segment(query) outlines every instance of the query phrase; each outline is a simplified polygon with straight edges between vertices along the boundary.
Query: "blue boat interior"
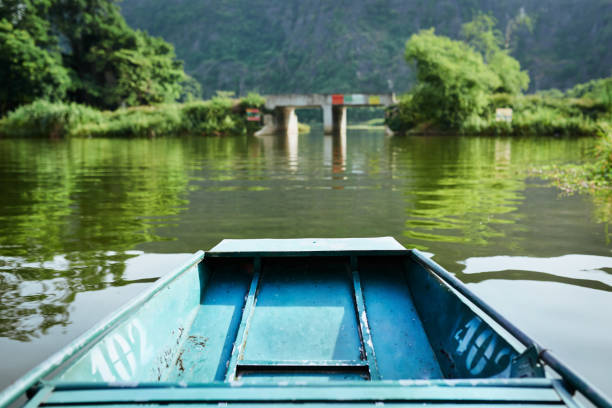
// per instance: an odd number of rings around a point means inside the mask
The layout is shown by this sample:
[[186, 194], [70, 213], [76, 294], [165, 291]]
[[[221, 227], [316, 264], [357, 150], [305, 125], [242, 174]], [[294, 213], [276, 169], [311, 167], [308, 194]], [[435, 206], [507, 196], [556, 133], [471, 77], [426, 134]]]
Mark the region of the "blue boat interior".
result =
[[20, 396], [25, 407], [130, 406], [270, 406], [366, 406], [393, 405], [538, 407], [544, 405], [579, 407], [565, 381], [545, 374], [536, 346], [525, 347], [491, 320], [491, 316], [458, 291], [439, 266], [416, 250], [407, 250], [390, 237], [365, 239], [293, 240], [225, 240], [207, 253], [197, 252], [188, 263], [165, 276], [148, 291], [36, 369], [33, 374], [0, 399], [0, 408]]
[[[401, 273], [402, 268], [390, 258], [382, 264], [364, 259], [362, 272], [353, 274], [348, 259], [343, 257], [323, 258], [266, 258], [261, 261], [260, 271], [254, 272], [253, 261], [216, 259], [208, 264], [208, 275], [202, 293], [201, 304], [181, 351], [182, 364], [176, 365], [167, 378], [172, 381], [204, 382], [240, 379], [244, 381], [297, 380], [321, 381], [350, 379], [355, 380], [417, 378], [444, 378], [410, 295], [408, 283]], [[238, 359], [232, 359], [232, 352], [237, 338]], [[366, 321], [369, 326], [369, 336], [364, 336]], [[255, 286], [253, 298], [249, 298], [249, 290]], [[361, 285], [361, 294], [356, 293], [356, 285]], [[362, 303], [360, 316], [358, 302]], [[241, 322], [245, 329], [240, 332]]]
[[[506, 378], [526, 376], [513, 361], [520, 354], [453, 292], [411, 257], [409, 251], [353, 254], [338, 252], [308, 254], [298, 253], [269, 254], [225, 253], [208, 253], [197, 267], [172, 283], [167, 290], [174, 292], [162, 302], [163, 292], [146, 305], [129, 321], [125, 322], [61, 375], [58, 381], [131, 381], [191, 383], [231, 382], [258, 383], [397, 380], [409, 379]], [[527, 376], [543, 376], [532, 369]]]

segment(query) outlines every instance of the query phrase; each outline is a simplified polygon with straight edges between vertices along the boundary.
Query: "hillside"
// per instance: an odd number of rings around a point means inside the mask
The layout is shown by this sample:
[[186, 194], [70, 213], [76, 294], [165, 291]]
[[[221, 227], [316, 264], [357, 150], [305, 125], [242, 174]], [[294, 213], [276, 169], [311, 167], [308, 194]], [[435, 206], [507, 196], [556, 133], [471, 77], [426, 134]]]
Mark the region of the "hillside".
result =
[[317, 0], [231, 0], [124, 0], [121, 4], [123, 14], [131, 26], [145, 30], [174, 44], [178, 57], [184, 60], [186, 71], [200, 82], [206, 96], [217, 90], [230, 90], [242, 94], [253, 89], [262, 93], [285, 92], [346, 92], [407, 91], [414, 79], [414, 74], [403, 58], [405, 41], [414, 33], [423, 28], [435, 27], [437, 33], [457, 38], [461, 24], [472, 19], [478, 12], [491, 13], [497, 18], [500, 30], [505, 33], [509, 22], [519, 14], [522, 7], [532, 21], [531, 29], [523, 25], [514, 29], [509, 37], [512, 53], [529, 72], [532, 79], [530, 91], [556, 87], [564, 89], [593, 78], [611, 76], [612, 61], [612, 0], [506, 0], [502, 2], [489, 0], [338, 0], [333, 2]]

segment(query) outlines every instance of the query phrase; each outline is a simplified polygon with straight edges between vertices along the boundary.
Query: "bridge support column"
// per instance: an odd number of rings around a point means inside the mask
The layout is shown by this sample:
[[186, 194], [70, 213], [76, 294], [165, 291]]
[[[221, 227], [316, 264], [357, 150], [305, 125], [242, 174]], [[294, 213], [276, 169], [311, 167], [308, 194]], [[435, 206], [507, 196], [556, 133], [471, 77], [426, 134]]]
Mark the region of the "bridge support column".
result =
[[258, 136], [281, 133], [288, 134], [298, 134], [298, 121], [294, 107], [285, 107], [283, 108], [276, 108], [273, 114], [268, 114], [264, 115], [264, 127], [254, 134]]
[[285, 133], [290, 135], [294, 134], [298, 134], [298, 121], [297, 116], [295, 113], [295, 108], [291, 107], [282, 109], [283, 113], [283, 129], [282, 129]]
[[332, 105], [324, 105], [322, 106], [323, 116], [323, 129], [325, 134], [329, 134], [333, 133], [333, 109]]
[[323, 127], [324, 133], [328, 134], [335, 133], [344, 133], [346, 130], [346, 106], [342, 106], [322, 105], [323, 115]]
[[346, 135], [347, 117], [347, 108], [343, 106], [338, 106], [333, 108], [332, 112], [333, 114], [333, 132], [342, 135]]
[[255, 136], [261, 136], [274, 134], [278, 132], [278, 126], [276, 118], [276, 115], [268, 114], [264, 114], [263, 121], [263, 127], [259, 130], [255, 132]]

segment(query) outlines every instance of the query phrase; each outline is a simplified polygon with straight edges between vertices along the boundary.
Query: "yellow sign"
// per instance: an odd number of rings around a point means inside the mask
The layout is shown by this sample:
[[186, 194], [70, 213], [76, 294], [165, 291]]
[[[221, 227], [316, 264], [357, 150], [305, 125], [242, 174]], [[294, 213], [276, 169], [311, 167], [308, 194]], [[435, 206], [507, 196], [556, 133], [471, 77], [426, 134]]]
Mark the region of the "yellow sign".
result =
[[370, 105], [379, 105], [380, 103], [380, 96], [369, 96], [369, 101], [368, 101]]

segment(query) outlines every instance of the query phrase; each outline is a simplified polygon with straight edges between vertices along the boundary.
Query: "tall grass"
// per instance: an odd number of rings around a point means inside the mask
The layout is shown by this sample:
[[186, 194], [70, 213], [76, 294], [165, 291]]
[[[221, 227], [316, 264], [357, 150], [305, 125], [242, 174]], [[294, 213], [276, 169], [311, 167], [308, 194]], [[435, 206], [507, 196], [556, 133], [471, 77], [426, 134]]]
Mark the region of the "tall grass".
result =
[[494, 135], [508, 135], [513, 136], [536, 135], [548, 136], [553, 135], [557, 136], [561, 135], [568, 136], [591, 136], [596, 135], [600, 126], [600, 122], [594, 119], [580, 115], [572, 116], [567, 116], [556, 110], [548, 108], [539, 108], [535, 110], [515, 111], [511, 122], [496, 121], [492, 115], [484, 118], [478, 117], [471, 117], [466, 121], [462, 125], [458, 132], [465, 134]]
[[31, 138], [42, 137], [46, 137], [57, 138], [69, 135], [77, 128], [87, 123], [101, 123], [104, 119], [104, 114], [92, 108], [74, 103], [52, 103], [44, 100], [40, 100], [27, 105], [22, 106], [12, 112], [0, 121], [0, 135], [14, 137], [27, 137]]
[[23, 106], [10, 113], [0, 121], [0, 136], [11, 137], [147, 137], [190, 134], [205, 135], [218, 135], [241, 134], [255, 131], [259, 124], [246, 121], [245, 111], [247, 107], [264, 105], [264, 99], [254, 93], [242, 99], [231, 99], [223, 97], [215, 97], [207, 101], [195, 101], [182, 104], [168, 104], [125, 108], [114, 111], [98, 111], [92, 108], [72, 103], [52, 103], [45, 101], [37, 101], [29, 105]]

